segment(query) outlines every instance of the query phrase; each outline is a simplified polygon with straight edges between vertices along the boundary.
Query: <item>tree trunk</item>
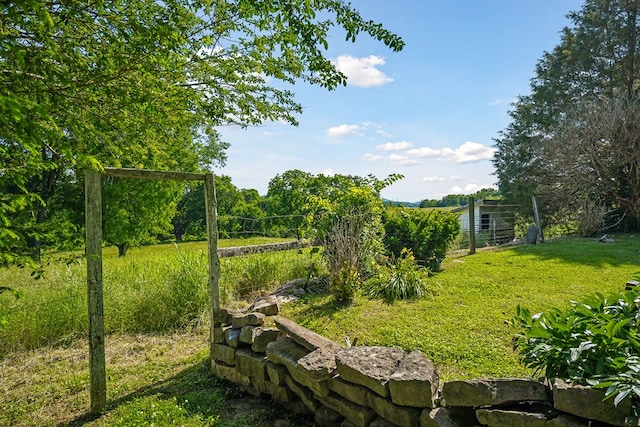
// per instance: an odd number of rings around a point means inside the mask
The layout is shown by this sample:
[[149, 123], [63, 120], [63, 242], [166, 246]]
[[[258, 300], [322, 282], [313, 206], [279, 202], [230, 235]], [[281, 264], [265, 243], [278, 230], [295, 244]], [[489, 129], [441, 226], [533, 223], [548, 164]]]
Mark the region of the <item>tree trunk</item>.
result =
[[119, 243], [121, 244], [116, 244], [116, 246], [118, 249], [118, 256], [120, 257], [124, 257], [129, 247], [130, 246], [126, 243]]

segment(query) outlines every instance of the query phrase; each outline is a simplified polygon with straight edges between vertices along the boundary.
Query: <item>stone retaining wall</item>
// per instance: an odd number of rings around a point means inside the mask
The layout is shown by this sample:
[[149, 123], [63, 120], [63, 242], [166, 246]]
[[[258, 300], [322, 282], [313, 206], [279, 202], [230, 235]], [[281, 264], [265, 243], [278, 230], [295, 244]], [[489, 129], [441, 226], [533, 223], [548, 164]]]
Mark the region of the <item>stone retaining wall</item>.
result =
[[222, 310], [217, 319], [211, 338], [212, 369], [215, 375], [241, 386], [254, 395], [265, 394], [292, 412], [311, 415], [318, 425], [348, 427], [421, 426], [465, 427], [472, 426], [506, 427], [569, 426], [639, 426], [638, 419], [631, 417], [631, 405], [627, 398], [616, 409], [611, 399], [602, 402], [604, 392], [581, 386], [571, 386], [559, 380], [549, 384], [529, 379], [506, 378], [451, 381], [440, 385], [438, 375], [432, 363], [419, 351], [407, 352], [397, 348], [357, 346], [345, 348], [282, 317], [274, 317], [275, 328], [264, 327], [266, 316], [278, 313], [275, 303], [253, 307], [254, 312], [244, 313]]

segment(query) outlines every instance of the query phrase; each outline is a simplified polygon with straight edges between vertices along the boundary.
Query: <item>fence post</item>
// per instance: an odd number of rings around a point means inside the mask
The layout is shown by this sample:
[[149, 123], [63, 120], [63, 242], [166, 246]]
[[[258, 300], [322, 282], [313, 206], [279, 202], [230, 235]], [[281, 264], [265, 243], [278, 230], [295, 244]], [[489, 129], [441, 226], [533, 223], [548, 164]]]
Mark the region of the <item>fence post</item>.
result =
[[213, 174], [207, 174], [204, 179], [205, 187], [206, 220], [208, 240], [209, 276], [210, 305], [211, 333], [210, 339], [213, 344], [213, 331], [220, 308], [220, 292], [219, 288], [220, 266], [220, 262], [217, 250], [218, 240], [217, 205], [215, 191], [215, 182]]
[[544, 237], [541, 225], [537, 203], [535, 196], [536, 195], [532, 195], [531, 197], [534, 216], [534, 217], [538, 231], [538, 235], [540, 236], [541, 243], [544, 243]]
[[106, 380], [105, 357], [103, 294], [102, 259], [102, 209], [101, 186], [101, 175], [91, 171], [87, 171], [85, 177], [85, 211], [86, 245], [87, 278], [88, 294], [89, 328], [90, 395], [91, 413], [96, 415], [101, 413], [106, 406]]
[[469, 254], [476, 254], [475, 229], [475, 202], [474, 197], [468, 197], [468, 211], [469, 227], [469, 231], [470, 247]]

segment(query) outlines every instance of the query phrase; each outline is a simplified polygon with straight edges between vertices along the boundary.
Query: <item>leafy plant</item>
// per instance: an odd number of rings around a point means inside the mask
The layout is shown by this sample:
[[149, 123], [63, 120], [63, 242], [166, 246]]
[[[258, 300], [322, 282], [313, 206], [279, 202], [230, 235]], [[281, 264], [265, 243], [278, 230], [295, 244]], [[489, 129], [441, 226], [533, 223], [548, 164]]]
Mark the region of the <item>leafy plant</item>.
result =
[[388, 265], [376, 265], [376, 274], [366, 282], [364, 293], [370, 297], [381, 298], [387, 303], [391, 303], [399, 299], [409, 299], [426, 295], [429, 291], [425, 280], [429, 273], [428, 269], [419, 265], [416, 261], [411, 249], [403, 248], [400, 258], [394, 258], [394, 261]]
[[626, 397], [630, 397], [635, 405], [640, 398], [640, 335], [638, 331], [640, 296], [635, 290], [605, 296], [598, 292], [586, 298], [582, 302], [572, 301], [568, 311], [554, 308], [543, 313], [531, 314], [527, 309], [517, 306], [515, 321], [523, 330], [514, 343], [526, 365], [544, 373], [547, 378], [558, 377], [578, 383], [606, 389], [605, 398], [615, 397], [616, 405]]
[[427, 211], [419, 209], [389, 208], [384, 213], [383, 220], [385, 233], [384, 242], [385, 246], [390, 253], [397, 257], [401, 257], [401, 252], [406, 248], [410, 248], [417, 259], [422, 262], [432, 270], [438, 270], [451, 244], [459, 233], [460, 227], [457, 214], [436, 210]]

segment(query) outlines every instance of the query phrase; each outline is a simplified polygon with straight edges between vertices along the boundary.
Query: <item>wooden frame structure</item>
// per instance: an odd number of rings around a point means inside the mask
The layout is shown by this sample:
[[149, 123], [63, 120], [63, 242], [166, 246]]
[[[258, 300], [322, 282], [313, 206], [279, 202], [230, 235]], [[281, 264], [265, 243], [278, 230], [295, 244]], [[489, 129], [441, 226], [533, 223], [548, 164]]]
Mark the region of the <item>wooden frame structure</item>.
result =
[[106, 381], [103, 294], [102, 259], [102, 176], [137, 179], [156, 180], [203, 181], [205, 186], [206, 223], [208, 238], [210, 313], [212, 325], [220, 308], [219, 280], [220, 276], [220, 263], [217, 251], [218, 241], [217, 210], [214, 175], [210, 173], [193, 173], [105, 167], [103, 174], [93, 171], [87, 171], [85, 177], [85, 212], [87, 276], [89, 324], [90, 399], [91, 414], [101, 414], [106, 406]]

